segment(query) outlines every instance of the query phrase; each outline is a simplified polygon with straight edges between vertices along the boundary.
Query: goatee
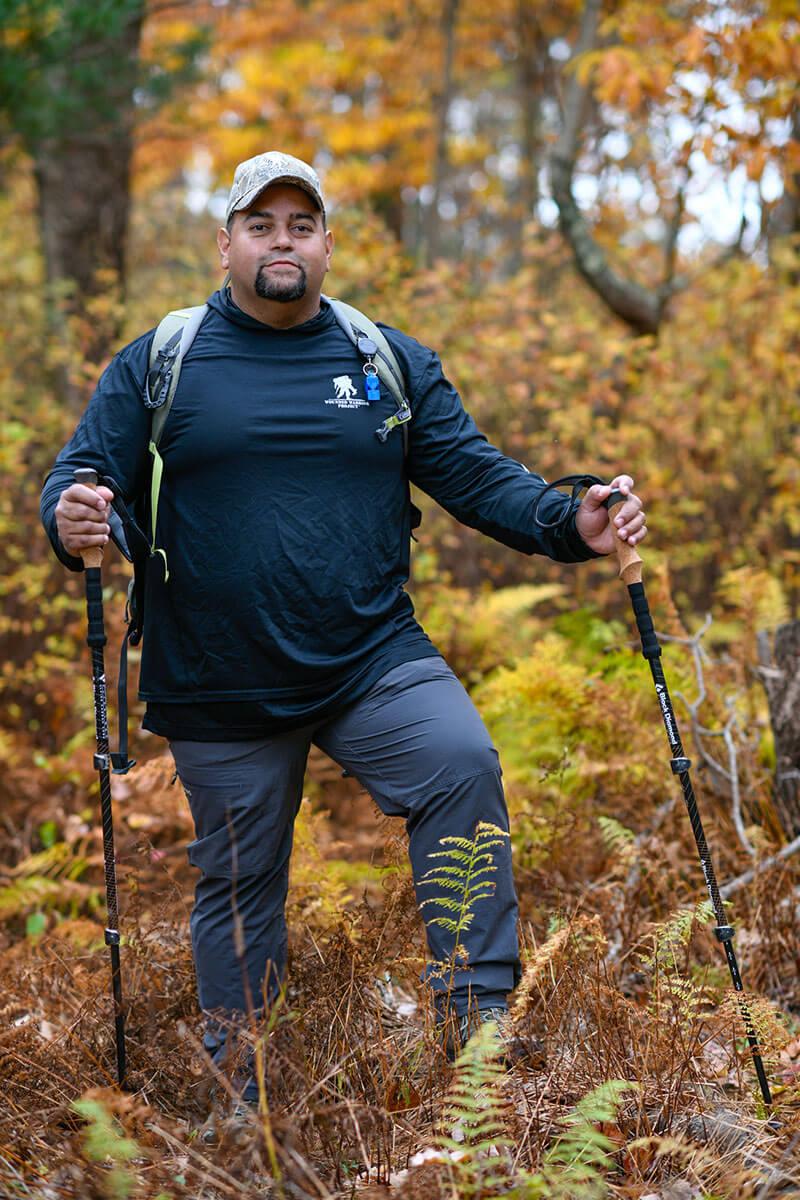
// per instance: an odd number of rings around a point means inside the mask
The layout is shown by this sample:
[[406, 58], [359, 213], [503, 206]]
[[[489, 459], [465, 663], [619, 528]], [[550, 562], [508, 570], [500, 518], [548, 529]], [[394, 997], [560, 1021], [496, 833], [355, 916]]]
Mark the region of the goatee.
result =
[[263, 267], [259, 269], [255, 283], [255, 292], [259, 297], [267, 300], [287, 303], [299, 300], [306, 294], [307, 280], [306, 274], [302, 267], [298, 267], [298, 274], [292, 279], [283, 280], [279, 279], [271, 279], [266, 276]]

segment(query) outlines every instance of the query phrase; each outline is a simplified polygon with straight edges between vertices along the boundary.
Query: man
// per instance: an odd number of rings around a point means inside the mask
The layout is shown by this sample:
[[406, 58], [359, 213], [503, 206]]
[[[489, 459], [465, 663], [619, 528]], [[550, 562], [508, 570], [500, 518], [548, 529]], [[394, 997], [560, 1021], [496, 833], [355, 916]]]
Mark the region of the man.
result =
[[[147, 703], [144, 726], [168, 739], [197, 830], [187, 855], [200, 872], [191, 925], [201, 1007], [210, 1014], [241, 1014], [249, 996], [274, 998], [286, 964], [285, 902], [292, 837], [309, 747], [314, 742], [363, 784], [385, 813], [405, 817], [417, 887], [443, 835], [473, 836], [479, 820], [509, 829], [497, 753], [470, 699], [416, 621], [406, 592], [412, 512], [409, 479], [464, 522], [521, 551], [573, 562], [613, 552], [616, 536], [635, 546], [646, 534], [644, 515], [627, 474], [613, 480], [626, 497], [613, 529], [603, 505], [612, 487], [593, 486], [573, 514], [567, 497], [550, 491], [541, 508], [544, 523], [565, 516], [562, 532], [543, 532], [530, 515], [545, 482], [486, 442], [464, 410], [435, 353], [394, 329], [384, 329], [402, 369], [412, 410], [407, 455], [399, 430], [381, 441], [375, 429], [396, 407], [385, 388], [368, 404], [361, 356], [339, 325], [321, 291], [334, 248], [319, 181], [310, 165], [273, 151], [238, 166], [217, 246], [231, 285], [216, 292], [185, 361], [159, 447], [165, 465], [158, 510], [158, 540], [165, 553], [148, 563], [140, 695]], [[82, 553], [110, 537], [111, 488], [88, 489], [72, 482], [75, 467], [91, 467], [116, 481], [126, 503], [144, 491], [148, 480], [150, 413], [141, 401], [153, 331], [122, 349], [104, 373], [78, 428], [44, 484], [42, 517], [60, 561], [80, 571]], [[469, 960], [451, 975], [432, 969], [429, 984], [463, 1022], [497, 1016], [519, 977], [516, 900], [508, 848], [496, 854], [495, 896], [481, 902], [462, 941]], [[453, 949], [451, 935], [433, 923], [426, 929], [433, 960], [446, 962]], [[233, 944], [232, 886], [243, 927], [247, 979]], [[220, 1059], [225, 1045], [220, 1025], [208, 1024], [207, 1046]]]

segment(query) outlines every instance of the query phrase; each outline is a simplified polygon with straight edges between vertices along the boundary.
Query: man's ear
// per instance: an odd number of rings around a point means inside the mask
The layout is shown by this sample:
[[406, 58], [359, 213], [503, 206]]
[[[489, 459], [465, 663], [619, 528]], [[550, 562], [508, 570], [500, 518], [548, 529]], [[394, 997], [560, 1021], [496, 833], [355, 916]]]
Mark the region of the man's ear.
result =
[[325, 235], [326, 239], [327, 259], [327, 266], [330, 267], [331, 258], [334, 246], [334, 236], [332, 230], [327, 230]]
[[229, 232], [226, 227], [222, 227], [218, 230], [217, 243], [222, 267], [227, 270], [229, 266], [228, 254], [231, 240]]

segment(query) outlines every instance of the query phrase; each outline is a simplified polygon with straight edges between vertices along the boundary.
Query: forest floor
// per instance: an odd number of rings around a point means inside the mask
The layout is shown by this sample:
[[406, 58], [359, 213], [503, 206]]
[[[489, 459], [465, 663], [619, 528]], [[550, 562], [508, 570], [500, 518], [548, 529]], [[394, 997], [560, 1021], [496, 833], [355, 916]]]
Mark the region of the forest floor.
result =
[[[140, 739], [140, 766], [113, 784], [129, 1090], [115, 1088], [113, 1020], [104, 921], [102, 833], [94, 816], [96, 777], [87, 771], [85, 746], [61, 767], [58, 780], [22, 757], [3, 776], [0, 860], [6, 864], [0, 912], [0, 969], [4, 978], [0, 1038], [0, 1195], [55, 1199], [105, 1197], [224, 1197], [282, 1194], [295, 1197], [392, 1196], [416, 1200], [454, 1195], [658, 1198], [800, 1196], [800, 1040], [787, 1033], [778, 1046], [767, 1039], [781, 1125], [771, 1130], [755, 1088], [749, 1054], [730, 1001], [711, 1000], [707, 983], [688, 980], [683, 995], [664, 969], [660, 990], [631, 956], [637, 914], [612, 921], [609, 882], [597, 878], [566, 882], [556, 866], [518, 878], [522, 914], [558, 905], [568, 918], [550, 934], [531, 920], [521, 926], [526, 974], [513, 1007], [517, 1036], [537, 1052], [509, 1073], [498, 1070], [485, 1046], [454, 1069], [441, 1052], [418, 980], [424, 940], [404, 855], [402, 824], [382, 817], [370, 797], [320, 753], [312, 753], [306, 783], [311, 801], [301, 811], [289, 905], [290, 985], [266, 1032], [243, 1032], [264, 1048], [265, 1105], [243, 1128], [223, 1121], [214, 1144], [205, 1142], [211, 1075], [202, 1047], [188, 927], [194, 877], [184, 850], [192, 835], [188, 804], [157, 739]], [[792, 1027], [798, 992], [795, 972], [785, 989], [783, 1027]], [[740, 930], [743, 946], [758, 937], [753, 927]], [[712, 949], [714, 940], [702, 929], [691, 934]]]

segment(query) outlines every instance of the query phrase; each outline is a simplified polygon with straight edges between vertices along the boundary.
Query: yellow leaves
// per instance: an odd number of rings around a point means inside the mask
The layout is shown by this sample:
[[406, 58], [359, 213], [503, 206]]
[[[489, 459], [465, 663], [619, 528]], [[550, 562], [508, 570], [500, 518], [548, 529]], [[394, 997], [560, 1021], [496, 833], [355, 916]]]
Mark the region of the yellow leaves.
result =
[[549, 358], [549, 365], [552, 371], [569, 379], [574, 379], [587, 368], [588, 362], [587, 356], [582, 352], [575, 352], [564, 355], [555, 355]]
[[308, 798], [303, 798], [294, 827], [294, 851], [291, 862], [289, 904], [302, 912], [305, 921], [313, 925], [323, 923], [333, 915], [340, 913], [352, 898], [351, 886], [363, 891], [367, 874], [362, 870], [360, 878], [357, 867], [329, 859], [324, 852], [325, 843], [330, 841], [328, 813], [314, 812]]
[[696, 66], [704, 56], [707, 44], [707, 35], [705, 30], [697, 25], [691, 28], [686, 37], [680, 40], [676, 46], [676, 50], [679, 61], [683, 61], [689, 67]]
[[522, 584], [516, 587], [495, 589], [481, 597], [480, 605], [489, 616], [505, 620], [519, 617], [537, 605], [563, 596], [564, 590], [562, 586], [557, 584]]
[[571, 67], [584, 88], [591, 85], [597, 98], [609, 104], [624, 107], [632, 113], [638, 112], [645, 101], [663, 98], [672, 76], [671, 64], [663, 59], [662, 52], [625, 45], [615, 45], [609, 49], [595, 50], [581, 55]]
[[758, 629], [771, 629], [789, 620], [789, 610], [785, 594], [778, 579], [764, 567], [744, 566], [724, 573], [719, 588], [720, 598]]

